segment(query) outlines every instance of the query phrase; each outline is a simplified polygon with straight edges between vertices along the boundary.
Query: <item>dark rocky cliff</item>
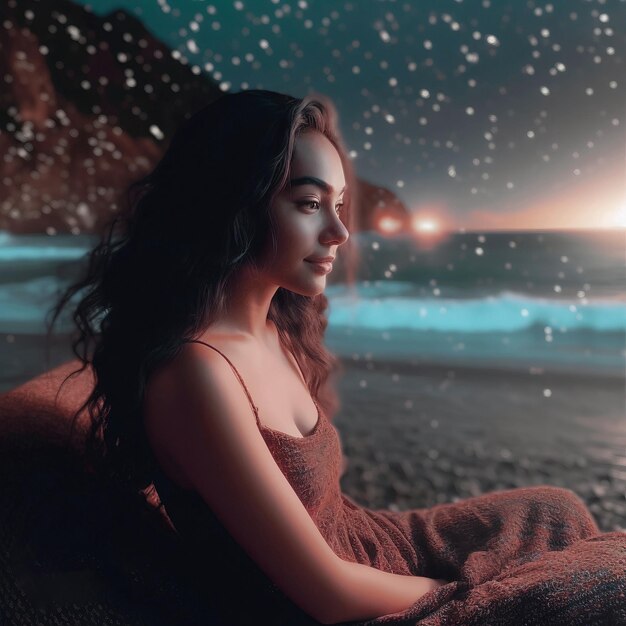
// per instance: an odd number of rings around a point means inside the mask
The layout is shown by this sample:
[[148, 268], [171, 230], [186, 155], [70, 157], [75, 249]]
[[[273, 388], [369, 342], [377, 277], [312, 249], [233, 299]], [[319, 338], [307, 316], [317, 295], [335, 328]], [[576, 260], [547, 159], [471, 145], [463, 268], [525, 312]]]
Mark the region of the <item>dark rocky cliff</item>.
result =
[[[57, 0], [53, 3], [33, 0], [8, 0], [1, 9], [0, 48], [0, 154], [0, 229], [16, 233], [98, 233], [123, 203], [127, 185], [149, 171], [157, 162], [175, 129], [186, 117], [221, 94], [218, 84], [185, 61], [150, 33], [137, 18], [121, 10], [101, 17], [67, 0]], [[408, 211], [391, 192], [360, 180], [357, 230], [373, 229], [381, 216], [389, 212], [404, 220]]]

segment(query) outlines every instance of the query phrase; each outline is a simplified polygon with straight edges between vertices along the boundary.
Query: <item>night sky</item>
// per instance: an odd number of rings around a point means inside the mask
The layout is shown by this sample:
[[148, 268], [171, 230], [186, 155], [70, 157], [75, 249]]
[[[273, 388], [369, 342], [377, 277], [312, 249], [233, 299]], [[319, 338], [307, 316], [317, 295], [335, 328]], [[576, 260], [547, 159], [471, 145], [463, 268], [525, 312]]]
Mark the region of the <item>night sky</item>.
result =
[[455, 228], [513, 229], [603, 227], [626, 226], [626, 118], [625, 78], [626, 0], [566, 0], [549, 2], [440, 0], [327, 2], [306, 0], [282, 2], [272, 0], [207, 2], [202, 0], [138, 2], [101, 0], [81, 3], [100, 15], [121, 7], [140, 18], [151, 32], [170, 46], [178, 59], [210, 75], [226, 92], [258, 87], [303, 96], [312, 91], [327, 94], [337, 105], [341, 128], [359, 177], [393, 190], [416, 216]]

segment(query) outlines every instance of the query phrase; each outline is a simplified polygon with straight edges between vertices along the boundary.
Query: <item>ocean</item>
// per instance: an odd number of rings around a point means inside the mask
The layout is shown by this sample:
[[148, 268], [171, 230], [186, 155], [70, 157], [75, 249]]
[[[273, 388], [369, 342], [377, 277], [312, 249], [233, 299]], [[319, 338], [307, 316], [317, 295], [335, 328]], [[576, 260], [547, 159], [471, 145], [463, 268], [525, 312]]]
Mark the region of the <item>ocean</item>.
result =
[[[406, 235], [388, 238], [372, 231], [351, 234], [361, 257], [355, 289], [350, 292], [342, 280], [341, 252], [327, 281], [326, 294], [329, 300], [327, 347], [340, 356], [357, 360], [389, 360], [471, 366], [495, 366], [503, 368], [584, 372], [593, 375], [624, 376], [626, 361], [626, 231], [576, 231], [451, 233], [432, 245], [424, 245], [424, 240]], [[60, 287], [73, 277], [97, 239], [88, 235], [16, 235], [0, 231], [0, 332], [7, 334], [36, 334], [45, 332], [44, 317]], [[67, 312], [57, 325], [57, 332], [70, 332], [72, 322]]]

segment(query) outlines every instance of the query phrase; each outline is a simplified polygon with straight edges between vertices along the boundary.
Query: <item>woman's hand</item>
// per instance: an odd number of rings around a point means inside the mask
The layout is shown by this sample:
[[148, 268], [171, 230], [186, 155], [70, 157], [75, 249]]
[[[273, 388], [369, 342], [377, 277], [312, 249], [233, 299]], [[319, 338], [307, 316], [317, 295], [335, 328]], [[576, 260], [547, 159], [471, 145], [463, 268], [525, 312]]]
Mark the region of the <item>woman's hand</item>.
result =
[[447, 580], [423, 576], [389, 573], [361, 563], [341, 560], [341, 567], [344, 575], [339, 577], [340, 585], [337, 589], [337, 597], [334, 611], [328, 610], [332, 618], [323, 623], [332, 624], [372, 619], [406, 610], [429, 592], [449, 583]]
[[443, 579], [437, 579], [426, 577], [417, 576], [415, 577], [417, 584], [418, 590], [418, 594], [416, 600], [420, 598], [427, 593], [447, 584], [451, 582]]

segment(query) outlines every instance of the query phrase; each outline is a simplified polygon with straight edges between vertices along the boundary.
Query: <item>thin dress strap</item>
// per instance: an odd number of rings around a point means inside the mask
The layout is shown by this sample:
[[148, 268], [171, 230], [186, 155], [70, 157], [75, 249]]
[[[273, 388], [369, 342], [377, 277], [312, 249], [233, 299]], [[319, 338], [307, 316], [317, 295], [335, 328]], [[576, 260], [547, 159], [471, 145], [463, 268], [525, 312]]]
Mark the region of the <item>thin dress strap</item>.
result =
[[191, 339], [193, 340], [186, 340], [186, 342], [194, 342], [202, 344], [209, 347], [213, 349], [222, 355], [230, 365], [243, 387], [247, 396], [256, 418], [257, 423], [260, 427], [262, 426], [259, 418], [258, 409], [254, 403], [246, 385], [243, 379], [239, 373], [236, 368], [227, 356], [215, 347], [203, 341], [199, 340]]

